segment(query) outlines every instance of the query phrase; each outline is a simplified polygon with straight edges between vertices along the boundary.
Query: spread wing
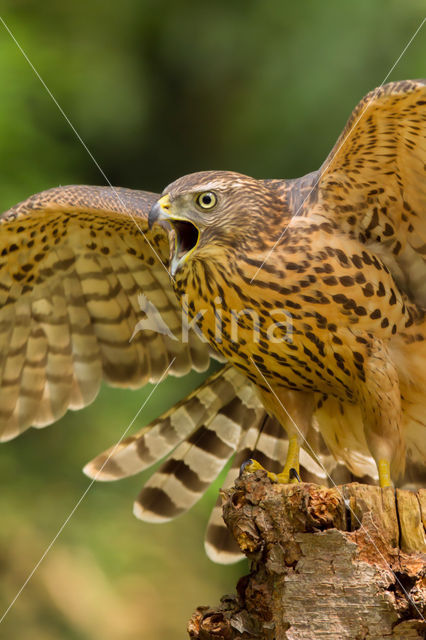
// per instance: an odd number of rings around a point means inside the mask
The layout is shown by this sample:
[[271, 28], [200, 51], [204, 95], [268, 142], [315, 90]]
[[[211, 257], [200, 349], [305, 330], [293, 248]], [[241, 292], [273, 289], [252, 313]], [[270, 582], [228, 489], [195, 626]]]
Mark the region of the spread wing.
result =
[[399, 287], [415, 302], [423, 308], [426, 304], [426, 80], [391, 82], [367, 94], [354, 110], [344, 130], [321, 169], [318, 184], [318, 207], [314, 207], [313, 212], [329, 219], [340, 230], [356, 238], [377, 253], [392, 273]]
[[[113, 385], [135, 388], [160, 379], [170, 364], [169, 374], [183, 375], [191, 369], [204, 370], [209, 364], [210, 348], [191, 331], [187, 345], [180, 342], [182, 315], [168, 275], [169, 243], [167, 230], [158, 224], [149, 229], [147, 219], [150, 208], [158, 198], [156, 194], [121, 188], [70, 186], [52, 189], [33, 196], [0, 216], [0, 440], [9, 440], [31, 425], [42, 427], [60, 418], [68, 408], [77, 409], [89, 404], [96, 396], [102, 379]], [[158, 322], [147, 322], [147, 309], [154, 306], [168, 330], [155, 331]], [[146, 304], [140, 305], [141, 293]]]

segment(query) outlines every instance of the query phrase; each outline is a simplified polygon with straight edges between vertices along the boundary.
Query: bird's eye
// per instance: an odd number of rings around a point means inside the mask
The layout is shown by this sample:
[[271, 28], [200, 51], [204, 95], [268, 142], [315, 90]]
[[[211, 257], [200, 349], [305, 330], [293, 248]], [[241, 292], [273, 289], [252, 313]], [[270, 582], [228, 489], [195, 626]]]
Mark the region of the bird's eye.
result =
[[203, 209], [211, 209], [216, 205], [217, 201], [217, 196], [212, 192], [208, 191], [202, 193], [198, 195], [196, 199], [196, 203]]

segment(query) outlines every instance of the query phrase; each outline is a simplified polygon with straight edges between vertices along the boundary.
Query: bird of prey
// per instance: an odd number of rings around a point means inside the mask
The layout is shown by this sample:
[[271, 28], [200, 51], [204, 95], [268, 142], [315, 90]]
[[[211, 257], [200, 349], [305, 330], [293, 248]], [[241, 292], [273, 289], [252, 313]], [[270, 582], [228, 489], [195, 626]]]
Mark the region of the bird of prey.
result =
[[[287, 482], [297, 476], [324, 482], [333, 465], [344, 464], [355, 476], [378, 475], [380, 486], [420, 482], [426, 456], [426, 211], [426, 81], [392, 82], [371, 92], [357, 105], [338, 141], [320, 169], [297, 180], [260, 180], [229, 171], [200, 172], [180, 178], [159, 194], [116, 188], [77, 186], [55, 188], [31, 197], [4, 214], [0, 221], [0, 439], [11, 439], [30, 426], [42, 427], [59, 419], [68, 408], [79, 409], [94, 400], [102, 379], [113, 385], [133, 388], [161, 379], [164, 374], [183, 375], [192, 368], [205, 371], [212, 356], [227, 364], [187, 398], [151, 424], [94, 459], [84, 470], [94, 478], [108, 480], [134, 474], [165, 457], [135, 503], [135, 515], [149, 521], [164, 521], [184, 512], [198, 499], [236, 451], [225, 485], [231, 483], [243, 461], [250, 458], [249, 471], [263, 465], [278, 481]], [[208, 530], [206, 548], [211, 558], [230, 563], [238, 556], [222, 525], [217, 505]], [[161, 322], [146, 321], [149, 307], [161, 316]], [[325, 451], [326, 471], [312, 458]]]

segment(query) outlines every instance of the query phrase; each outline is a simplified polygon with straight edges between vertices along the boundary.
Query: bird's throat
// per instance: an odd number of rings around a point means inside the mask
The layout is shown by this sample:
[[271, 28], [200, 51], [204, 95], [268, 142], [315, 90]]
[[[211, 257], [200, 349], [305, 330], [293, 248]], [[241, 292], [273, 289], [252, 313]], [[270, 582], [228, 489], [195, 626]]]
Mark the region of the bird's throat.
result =
[[199, 229], [191, 222], [184, 220], [173, 220], [171, 222], [175, 232], [175, 237], [174, 250], [171, 262], [171, 275], [174, 277], [180, 266], [189, 258], [190, 254], [194, 251], [198, 244], [200, 235]]

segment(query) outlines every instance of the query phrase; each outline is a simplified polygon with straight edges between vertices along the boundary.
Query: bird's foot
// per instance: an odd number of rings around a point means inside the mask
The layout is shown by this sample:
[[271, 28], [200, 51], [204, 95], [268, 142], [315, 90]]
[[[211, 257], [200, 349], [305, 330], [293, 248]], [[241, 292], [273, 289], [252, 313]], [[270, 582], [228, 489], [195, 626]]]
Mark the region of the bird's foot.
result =
[[285, 466], [282, 472], [278, 474], [267, 471], [260, 463], [253, 459], [249, 459], [241, 465], [240, 471], [240, 475], [243, 473], [253, 473], [259, 470], [265, 471], [267, 475], [273, 482], [282, 484], [295, 483], [301, 482], [298, 467], [297, 469], [293, 466], [289, 467]]
[[292, 484], [301, 482], [299, 471], [299, 464], [295, 465], [293, 460], [291, 463], [285, 465], [282, 472], [276, 475], [277, 480], [276, 481], [282, 484], [288, 484], [288, 483]]

